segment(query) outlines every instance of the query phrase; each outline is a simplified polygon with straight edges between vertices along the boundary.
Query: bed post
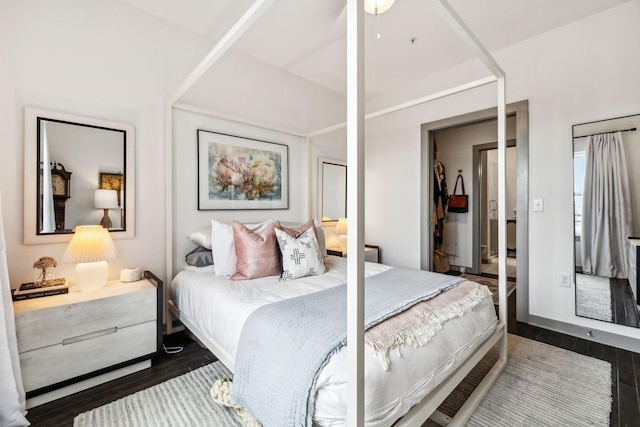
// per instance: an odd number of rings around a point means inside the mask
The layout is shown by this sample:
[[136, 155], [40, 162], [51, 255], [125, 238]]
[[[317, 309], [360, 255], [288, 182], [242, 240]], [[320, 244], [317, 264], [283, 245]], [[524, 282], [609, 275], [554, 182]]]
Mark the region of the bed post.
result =
[[506, 78], [504, 74], [498, 76], [497, 87], [498, 115], [497, 113], [498, 131], [498, 201], [499, 219], [498, 223], [499, 239], [499, 264], [498, 268], [499, 306], [499, 319], [505, 326], [505, 334], [501, 341], [500, 350], [500, 360], [507, 361], [507, 332], [508, 328], [507, 301], [507, 290], [506, 257], [507, 253], [506, 242]]
[[347, 425], [359, 427], [364, 426], [364, 241], [363, 237], [364, 227], [363, 215], [364, 197], [364, 28], [364, 0], [347, 0], [347, 155], [348, 191], [347, 210], [349, 214], [349, 222], [347, 244], [350, 249], [347, 261], [347, 329], [348, 375], [347, 394], [348, 398], [347, 413]]

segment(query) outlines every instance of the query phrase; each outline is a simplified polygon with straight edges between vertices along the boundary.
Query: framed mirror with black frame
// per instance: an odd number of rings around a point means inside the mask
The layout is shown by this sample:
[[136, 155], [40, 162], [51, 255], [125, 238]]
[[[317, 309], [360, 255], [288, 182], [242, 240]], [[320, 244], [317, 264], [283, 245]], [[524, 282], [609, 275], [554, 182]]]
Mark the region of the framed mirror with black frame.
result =
[[135, 128], [129, 124], [34, 108], [25, 108], [24, 210], [24, 244], [68, 242], [71, 238], [75, 226], [98, 224], [110, 229], [113, 238], [132, 238], [135, 234]]

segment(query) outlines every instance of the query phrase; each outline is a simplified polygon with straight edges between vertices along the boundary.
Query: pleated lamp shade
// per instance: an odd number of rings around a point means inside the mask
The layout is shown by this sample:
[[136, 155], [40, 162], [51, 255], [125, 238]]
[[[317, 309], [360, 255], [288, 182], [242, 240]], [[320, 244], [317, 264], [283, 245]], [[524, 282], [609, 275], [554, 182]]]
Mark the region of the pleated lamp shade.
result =
[[76, 263], [76, 286], [83, 290], [93, 290], [102, 288], [107, 281], [108, 273], [108, 265], [106, 261], [111, 260], [117, 257], [117, 251], [114, 243], [107, 229], [99, 225], [90, 225], [88, 226], [76, 226], [74, 234], [63, 256], [62, 261], [66, 263]]
[[340, 218], [336, 225], [335, 232], [338, 236], [340, 247], [342, 251], [346, 253], [348, 248], [347, 245], [348, 222], [347, 218]]
[[336, 225], [335, 232], [338, 235], [346, 235], [348, 232], [348, 222], [347, 218], [339, 218], [339, 219]]

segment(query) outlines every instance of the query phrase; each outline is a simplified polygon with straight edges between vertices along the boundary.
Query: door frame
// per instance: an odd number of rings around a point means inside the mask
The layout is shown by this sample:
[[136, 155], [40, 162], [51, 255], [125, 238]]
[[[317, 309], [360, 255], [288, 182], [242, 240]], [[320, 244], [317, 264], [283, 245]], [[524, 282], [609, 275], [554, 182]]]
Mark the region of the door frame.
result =
[[[517, 267], [516, 315], [518, 320], [526, 323], [529, 319], [528, 274], [529, 269], [528, 256], [528, 205], [529, 201], [528, 182], [529, 174], [528, 170], [529, 136], [528, 109], [528, 100], [506, 104], [506, 116], [516, 116], [516, 215], [518, 219], [516, 232], [518, 255], [516, 259]], [[493, 119], [497, 117], [497, 108], [491, 108], [449, 118], [421, 124], [421, 181], [423, 185], [421, 196], [421, 268], [425, 270], [432, 270], [433, 246], [432, 219], [433, 205], [433, 159], [434, 133], [446, 129], [468, 125]], [[479, 228], [479, 216], [474, 215], [473, 222], [474, 234]], [[474, 245], [474, 251], [473, 260], [480, 256], [479, 237], [478, 245]], [[479, 203], [479, 196], [475, 188], [472, 195], [472, 203]]]
[[[499, 148], [496, 140], [496, 142], [474, 145], [472, 162], [474, 170], [472, 188], [471, 202], [473, 207], [473, 227], [472, 242], [473, 246], [472, 257], [472, 267], [469, 271], [474, 274], [482, 275], [482, 253], [481, 249], [482, 241], [482, 211], [481, 207], [483, 191], [482, 186], [482, 173], [481, 152]], [[515, 146], [517, 150], [517, 139], [506, 139], [506, 148]], [[519, 194], [516, 189], [516, 209], [518, 209], [518, 198]], [[517, 162], [518, 150], [516, 152], [516, 166]], [[508, 117], [513, 117], [513, 114], [507, 114]], [[516, 224], [516, 238], [517, 240], [517, 222]], [[516, 240], [516, 247], [518, 247], [518, 241]], [[516, 270], [517, 268], [517, 256], [516, 258]], [[516, 271], [516, 283], [517, 281], [517, 269]]]

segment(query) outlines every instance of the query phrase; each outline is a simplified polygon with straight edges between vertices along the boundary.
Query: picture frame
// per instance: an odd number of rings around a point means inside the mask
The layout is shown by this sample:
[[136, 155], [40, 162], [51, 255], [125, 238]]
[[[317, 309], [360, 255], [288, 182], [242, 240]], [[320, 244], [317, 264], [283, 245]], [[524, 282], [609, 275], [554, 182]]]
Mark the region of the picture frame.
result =
[[120, 191], [120, 190], [124, 189], [124, 175], [116, 173], [105, 173], [101, 172], [99, 175], [100, 181], [100, 189], [108, 189]]
[[222, 210], [229, 209], [238, 210], [261, 209], [288, 209], [288, 145], [197, 129], [198, 157], [198, 210]]

